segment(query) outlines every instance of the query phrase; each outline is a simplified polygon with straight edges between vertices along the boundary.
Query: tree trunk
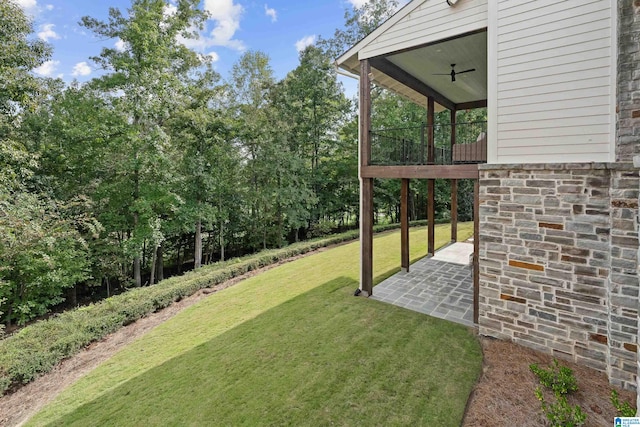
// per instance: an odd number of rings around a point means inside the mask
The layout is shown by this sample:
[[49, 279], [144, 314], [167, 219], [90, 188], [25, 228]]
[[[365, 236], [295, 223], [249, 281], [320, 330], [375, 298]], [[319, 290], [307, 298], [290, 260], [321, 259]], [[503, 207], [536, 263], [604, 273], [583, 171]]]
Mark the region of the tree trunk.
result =
[[[133, 262], [134, 276], [134, 283], [136, 287], [140, 287], [142, 283], [141, 280], [141, 263], [140, 256], [138, 253], [134, 258]], [[139, 218], [137, 211], [134, 215], [134, 230], [137, 229]]]
[[220, 242], [220, 260], [223, 261], [225, 260], [225, 251], [224, 230], [224, 222], [225, 221], [221, 220], [220, 225], [219, 244]]
[[140, 287], [142, 285], [141, 278], [141, 260], [139, 256], [136, 256], [133, 261], [134, 277], [134, 283], [136, 287]]
[[69, 287], [68, 296], [68, 301], [72, 306], [76, 306], [77, 304], [77, 285], [74, 284], [70, 289]]
[[150, 276], [149, 285], [153, 285], [155, 282], [156, 265], [157, 259], [157, 247], [154, 247], [152, 251], [152, 259], [150, 271]]
[[194, 269], [197, 269], [201, 267], [202, 253], [202, 247], [201, 220], [199, 217], [195, 226], [195, 230], [194, 253]]
[[163, 251], [163, 243], [160, 243], [160, 244], [157, 249], [156, 272], [156, 278], [157, 282], [164, 280]]

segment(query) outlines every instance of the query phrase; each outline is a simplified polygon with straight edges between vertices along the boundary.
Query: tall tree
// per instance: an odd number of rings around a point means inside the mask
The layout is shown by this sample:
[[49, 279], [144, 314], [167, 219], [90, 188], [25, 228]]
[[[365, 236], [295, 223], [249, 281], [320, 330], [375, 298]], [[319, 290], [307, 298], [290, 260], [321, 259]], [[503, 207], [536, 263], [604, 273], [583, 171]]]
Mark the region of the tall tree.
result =
[[[126, 178], [116, 188], [112, 188], [112, 195], [130, 195], [124, 206], [129, 206], [128, 211], [121, 212], [128, 227], [124, 231], [127, 236], [126, 248], [133, 260], [133, 273], [135, 286], [141, 286], [141, 258], [144, 247], [149, 244], [153, 253], [152, 259], [157, 262], [156, 251], [163, 239], [161, 220], [175, 211], [178, 200], [172, 190], [171, 180], [170, 141], [164, 125], [175, 107], [174, 101], [180, 99], [179, 95], [191, 81], [192, 71], [201, 66], [204, 59], [178, 42], [178, 36], [188, 38], [196, 36], [193, 29], [201, 28], [206, 15], [198, 8], [199, 0], [179, 0], [175, 3], [161, 0], [133, 0], [127, 17], [118, 9], [110, 8], [108, 23], [88, 17], [82, 17], [82, 25], [101, 37], [121, 40], [125, 48], [121, 50], [114, 48], [104, 48], [99, 56], [91, 59], [110, 73], [92, 81], [92, 86], [102, 89], [117, 110], [126, 114], [129, 128], [115, 153], [121, 153], [121, 158], [112, 163], [113, 171], [117, 176]], [[152, 262], [151, 271], [156, 270]]]
[[[309, 46], [300, 53], [300, 65], [287, 75], [283, 83], [284, 98], [276, 104], [288, 118], [290, 124], [290, 133], [291, 149], [305, 161], [308, 169], [308, 181], [316, 201], [326, 198], [325, 192], [332, 191], [334, 184], [330, 182], [328, 175], [322, 173], [326, 162], [333, 162], [340, 126], [344, 124], [350, 105], [342, 92], [342, 87], [337, 81], [336, 74], [329, 57], [320, 49], [314, 46]], [[315, 223], [327, 212], [322, 205], [315, 204], [310, 220]]]
[[35, 185], [39, 157], [24, 143], [22, 127], [25, 112], [37, 110], [37, 102], [48, 87], [46, 82], [31, 75], [30, 71], [41, 64], [49, 57], [50, 49], [45, 43], [29, 39], [33, 27], [20, 8], [12, 1], [0, 2], [0, 39], [4, 41], [0, 54], [0, 314], [4, 311], [4, 321], [8, 324], [14, 321], [21, 323], [47, 311], [52, 305], [62, 301], [63, 289], [87, 278], [85, 243], [76, 231], [71, 219], [65, 216], [65, 207]]
[[242, 191], [239, 185], [240, 155], [237, 148], [233, 143], [232, 133], [233, 129], [232, 122], [227, 113], [222, 107], [222, 101], [227, 94], [226, 87], [219, 84], [219, 76], [210, 69], [201, 75], [197, 83], [190, 87], [182, 107], [171, 120], [171, 128], [179, 152], [180, 195], [184, 202], [181, 210], [180, 221], [195, 225], [194, 256], [194, 268], [200, 268], [203, 257], [203, 224], [210, 229], [216, 224], [218, 229], [218, 240], [222, 257], [224, 257], [225, 225], [231, 216], [231, 212], [238, 204]]

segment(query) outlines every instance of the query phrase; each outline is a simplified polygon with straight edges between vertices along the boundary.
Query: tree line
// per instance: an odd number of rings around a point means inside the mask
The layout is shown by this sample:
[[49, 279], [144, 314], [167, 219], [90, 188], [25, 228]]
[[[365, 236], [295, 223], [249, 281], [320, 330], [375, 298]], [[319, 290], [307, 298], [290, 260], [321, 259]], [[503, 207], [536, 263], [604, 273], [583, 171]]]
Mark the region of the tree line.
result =
[[[84, 16], [80, 24], [101, 39], [122, 39], [124, 49], [105, 48], [91, 60], [106, 72], [83, 84], [33, 76], [32, 70], [51, 57], [51, 47], [33, 37], [32, 24], [13, 0], [0, 2], [0, 39], [6, 44], [0, 51], [0, 318], [3, 324], [22, 324], [62, 303], [77, 305], [79, 296], [106, 296], [130, 287], [152, 285], [169, 274], [265, 248], [279, 247], [294, 241], [357, 225], [359, 196], [356, 101], [345, 96], [336, 75], [333, 59], [392, 14], [398, 4], [393, 0], [377, 0], [345, 13], [345, 26], [300, 53], [298, 66], [282, 79], [276, 79], [267, 54], [253, 50], [243, 54], [225, 80], [214, 71], [210, 59], [185, 47], [181, 40], [195, 37], [207, 18], [196, 0], [178, 0], [170, 14], [165, 0], [133, 0], [127, 12], [111, 8], [107, 22]], [[374, 95], [374, 127], [424, 122], [424, 108], [378, 89]], [[376, 183], [376, 209], [385, 220], [398, 220], [399, 181], [381, 180]], [[424, 218], [427, 184], [414, 182], [411, 189], [413, 219]], [[446, 217], [448, 207], [447, 182], [438, 183], [437, 211]], [[461, 199], [461, 217], [470, 216], [470, 206]], [[437, 120], [448, 121], [448, 115], [437, 116]]]

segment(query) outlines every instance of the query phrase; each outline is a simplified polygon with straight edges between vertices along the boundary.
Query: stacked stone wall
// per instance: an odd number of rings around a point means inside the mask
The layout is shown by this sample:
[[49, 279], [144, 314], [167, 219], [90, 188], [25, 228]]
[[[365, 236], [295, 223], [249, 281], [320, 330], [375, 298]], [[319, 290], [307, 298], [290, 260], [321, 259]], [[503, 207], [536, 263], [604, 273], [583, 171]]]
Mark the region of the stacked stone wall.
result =
[[639, 175], [630, 164], [590, 164], [552, 164], [484, 165], [480, 166], [480, 264], [479, 329], [481, 334], [506, 339], [607, 372], [612, 383], [629, 388], [636, 388], [638, 323], [638, 240], [637, 227]]
[[[640, 115], [640, 69], [638, 65], [640, 61], [640, 0], [618, 0], [618, 45], [617, 88], [617, 116], [616, 160], [628, 162], [634, 160], [636, 167], [640, 167]], [[640, 408], [640, 357], [637, 361], [638, 385], [637, 407]]]
[[617, 111], [618, 115], [617, 122], [616, 160], [623, 162], [632, 162], [634, 156], [640, 155], [640, 100], [640, 55], [640, 0], [618, 0], [618, 51], [617, 64]]

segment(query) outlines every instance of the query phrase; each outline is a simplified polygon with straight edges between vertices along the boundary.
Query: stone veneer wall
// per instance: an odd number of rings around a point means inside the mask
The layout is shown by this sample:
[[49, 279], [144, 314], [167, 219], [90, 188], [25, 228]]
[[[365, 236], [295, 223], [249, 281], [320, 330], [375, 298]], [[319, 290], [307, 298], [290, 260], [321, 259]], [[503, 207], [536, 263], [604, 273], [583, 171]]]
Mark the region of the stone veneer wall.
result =
[[[637, 156], [636, 165], [640, 166], [640, 137], [640, 71], [638, 65], [640, 61], [640, 0], [618, 0], [618, 34], [617, 111], [618, 115], [617, 120], [616, 159], [620, 161], [631, 161], [633, 156]], [[640, 357], [637, 362], [638, 382], [637, 408], [640, 408]], [[640, 315], [638, 320], [640, 324]]]
[[636, 389], [638, 326], [638, 242], [637, 223], [640, 180], [638, 170], [628, 163], [480, 165], [480, 261], [479, 330], [481, 334], [506, 339], [607, 372], [612, 383], [631, 389]]
[[617, 109], [618, 117], [617, 124], [616, 161], [632, 162], [635, 155], [640, 155], [640, 68], [638, 64], [640, 64], [640, 0], [618, 0], [618, 32]]

